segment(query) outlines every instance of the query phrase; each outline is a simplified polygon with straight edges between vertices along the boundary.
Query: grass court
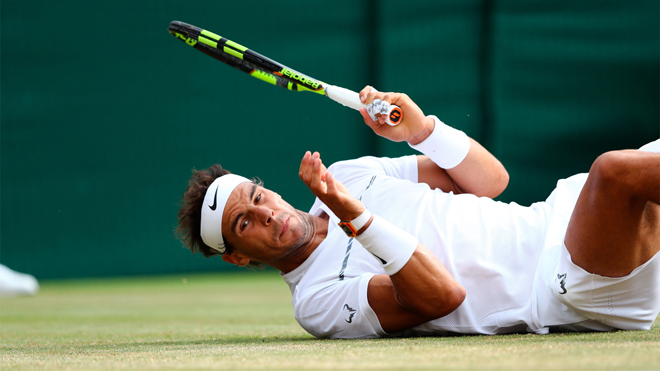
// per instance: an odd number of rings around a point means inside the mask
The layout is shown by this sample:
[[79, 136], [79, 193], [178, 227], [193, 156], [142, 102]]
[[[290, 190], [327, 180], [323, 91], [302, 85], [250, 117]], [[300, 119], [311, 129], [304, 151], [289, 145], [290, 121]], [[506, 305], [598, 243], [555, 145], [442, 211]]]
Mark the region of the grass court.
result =
[[273, 269], [246, 273], [74, 280], [41, 282], [41, 293], [34, 297], [0, 299], [0, 370], [216, 370], [220, 369], [251, 370], [504, 370], [660, 370], [660, 319], [649, 332], [632, 332], [572, 334], [484, 336], [358, 340], [317, 340], [303, 330], [294, 320], [288, 287]]

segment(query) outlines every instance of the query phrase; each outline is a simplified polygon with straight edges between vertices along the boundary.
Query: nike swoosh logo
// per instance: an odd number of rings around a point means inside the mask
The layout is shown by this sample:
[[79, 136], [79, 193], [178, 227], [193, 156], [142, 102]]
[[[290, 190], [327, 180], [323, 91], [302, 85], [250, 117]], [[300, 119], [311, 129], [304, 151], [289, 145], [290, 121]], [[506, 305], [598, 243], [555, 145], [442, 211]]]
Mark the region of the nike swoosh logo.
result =
[[214, 211], [215, 211], [215, 210], [217, 206], [217, 196], [218, 188], [216, 188], [215, 196], [214, 197], [214, 201], [213, 205], [210, 205], [209, 208]]
[[385, 260], [373, 253], [371, 254], [378, 259], [383, 265], [386, 265], [387, 263]]

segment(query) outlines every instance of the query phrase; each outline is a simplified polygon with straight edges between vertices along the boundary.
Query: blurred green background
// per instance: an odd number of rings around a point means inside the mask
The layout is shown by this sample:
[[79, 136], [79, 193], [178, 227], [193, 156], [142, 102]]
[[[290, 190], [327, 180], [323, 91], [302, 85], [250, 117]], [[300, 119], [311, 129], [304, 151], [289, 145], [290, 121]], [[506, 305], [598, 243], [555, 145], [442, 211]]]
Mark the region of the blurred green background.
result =
[[237, 269], [221, 261], [191, 254], [173, 236], [178, 204], [193, 167], [200, 169], [218, 162], [230, 170], [249, 177], [257, 176], [296, 207], [307, 211], [314, 198], [297, 177], [298, 163], [305, 150], [320, 150], [326, 163], [363, 155], [394, 156], [414, 153], [407, 145], [379, 139], [365, 127], [358, 113], [313, 94], [292, 92], [265, 84], [222, 64], [174, 39], [166, 30], [170, 20], [181, 20], [210, 30], [313, 77], [357, 91], [368, 83], [383, 91], [400, 91], [409, 94], [427, 114], [433, 114], [485, 144], [504, 164], [512, 175], [509, 189], [498, 199], [526, 204], [545, 199], [559, 178], [585, 171], [599, 154], [610, 149], [635, 148], [659, 137], [659, 1], [548, 0], [544, 1], [346, 1], [122, 1], [118, 0], [37, 2], [4, 0], [1, 11], [1, 263], [41, 279], [227, 270]]

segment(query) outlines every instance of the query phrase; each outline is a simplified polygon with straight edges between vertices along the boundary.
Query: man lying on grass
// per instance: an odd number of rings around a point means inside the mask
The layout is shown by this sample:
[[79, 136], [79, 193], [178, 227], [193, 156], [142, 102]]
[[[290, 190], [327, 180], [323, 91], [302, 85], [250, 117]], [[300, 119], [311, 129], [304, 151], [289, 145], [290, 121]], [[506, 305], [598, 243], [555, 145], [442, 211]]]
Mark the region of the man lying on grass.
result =
[[216, 166], [194, 173], [185, 192], [179, 214], [178, 233], [193, 252], [200, 251], [206, 256], [221, 255], [224, 261], [241, 266], [258, 263], [277, 268], [291, 289], [296, 320], [310, 333], [320, 338], [361, 338], [402, 335], [497, 334], [526, 331], [544, 334], [551, 328], [567, 331], [649, 330], [660, 309], [660, 139], [637, 150], [612, 151], [598, 157], [589, 172], [561, 180], [547, 200], [527, 207], [493, 201], [508, 185], [508, 175], [501, 163], [478, 143], [432, 116], [428, 116], [405, 94], [374, 92], [368, 87], [359, 92], [364, 103], [370, 104], [377, 99], [400, 106], [405, 116], [398, 126], [385, 125], [383, 116], [374, 122], [363, 108], [361, 112], [365, 121], [377, 134], [394, 141], [404, 141], [425, 155], [396, 158], [365, 157], [335, 164], [326, 169], [318, 153], [304, 153], [298, 175], [317, 198], [308, 213], [294, 209], [275, 192]]

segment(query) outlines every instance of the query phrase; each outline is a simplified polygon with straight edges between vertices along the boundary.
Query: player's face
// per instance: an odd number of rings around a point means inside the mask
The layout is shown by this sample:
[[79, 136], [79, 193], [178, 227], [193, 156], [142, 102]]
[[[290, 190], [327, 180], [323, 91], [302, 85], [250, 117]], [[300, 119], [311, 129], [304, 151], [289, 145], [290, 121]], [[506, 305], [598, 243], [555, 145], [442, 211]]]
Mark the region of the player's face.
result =
[[253, 260], [269, 265], [282, 259], [301, 245], [305, 237], [306, 227], [302, 213], [294, 208], [280, 197], [280, 195], [256, 184], [245, 182], [236, 187], [228, 199], [223, 213], [222, 230], [225, 240], [231, 244], [237, 251]]

